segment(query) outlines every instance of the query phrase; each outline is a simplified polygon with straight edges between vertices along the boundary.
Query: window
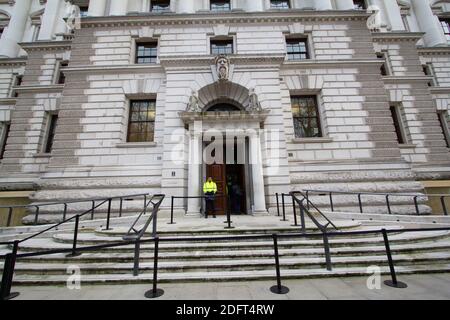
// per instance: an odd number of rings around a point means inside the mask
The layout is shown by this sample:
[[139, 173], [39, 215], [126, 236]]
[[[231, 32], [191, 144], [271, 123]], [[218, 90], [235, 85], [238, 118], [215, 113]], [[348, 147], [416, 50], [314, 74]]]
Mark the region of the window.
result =
[[428, 86], [431, 87], [436, 85], [436, 81], [433, 69], [431, 64], [426, 64], [422, 66], [423, 73], [427, 76], [433, 77], [433, 79], [432, 80], [428, 82]]
[[447, 148], [450, 148], [450, 131], [449, 127], [450, 119], [450, 115], [448, 111], [440, 111], [442, 112], [438, 112], [438, 115], [441, 127], [442, 128], [445, 139], [447, 146]]
[[[23, 81], [23, 76], [21, 75], [15, 75], [13, 82], [13, 87], [17, 87], [21, 86], [21, 85]], [[11, 96], [15, 98], [19, 97], [18, 96], [18, 92], [12, 88], [11, 91]]]
[[80, 16], [83, 17], [87, 17], [88, 15], [88, 6], [79, 6], [80, 10]]
[[45, 152], [43, 153], [51, 153], [53, 147], [54, 139], [56, 131], [58, 116], [57, 114], [49, 114], [48, 118], [48, 122], [46, 139], [43, 151]]
[[288, 60], [302, 60], [309, 59], [308, 46], [306, 37], [301, 39], [288, 39], [286, 40], [287, 50]]
[[273, 9], [289, 9], [290, 7], [290, 2], [286, 0], [271, 0], [270, 3], [270, 8]]
[[170, 1], [168, 0], [152, 0], [151, 3], [151, 7], [150, 11], [152, 12], [159, 13], [166, 12], [170, 11]]
[[367, 8], [367, 6], [365, 0], [356, 0], [352, 1], [354, 2], [354, 9], [357, 10], [366, 10]]
[[213, 11], [230, 11], [231, 9], [230, 1], [224, 0], [210, 0], [210, 10]]
[[157, 63], [157, 43], [155, 42], [150, 42], [148, 43], [137, 43], [136, 48], [136, 63], [139, 64], [145, 64], [150, 63], [154, 64]]
[[8, 123], [4, 123], [3, 126], [3, 128], [0, 133], [0, 160], [3, 159], [6, 147], [7, 141], [7, 139], [9, 135], [10, 128], [10, 124]]
[[211, 40], [211, 53], [212, 55], [229, 54], [233, 54], [233, 39], [229, 39], [227, 40]]
[[322, 137], [322, 133], [320, 120], [320, 116], [317, 103], [317, 96], [295, 96], [291, 98], [293, 118], [294, 124], [295, 138], [301, 138]]
[[66, 80], [65, 74], [64, 73], [61, 69], [66, 67], [68, 66], [68, 62], [66, 61], [61, 61], [59, 64], [58, 71], [58, 75], [56, 83], [59, 84], [64, 84]]
[[380, 68], [380, 72], [382, 76], [388, 76], [389, 74], [389, 69], [387, 65], [387, 60], [386, 53], [383, 52], [377, 53], [377, 58], [384, 61]]
[[440, 22], [444, 32], [445, 36], [448, 42], [449, 40], [450, 42], [450, 20], [448, 19], [440, 19]]
[[130, 110], [128, 132], [127, 142], [154, 142], [154, 133], [156, 105], [156, 100], [135, 100], [130, 102]]
[[401, 114], [400, 112], [400, 108], [397, 106], [391, 106], [390, 109], [391, 114], [394, 124], [396, 134], [398, 143], [401, 144], [406, 144], [407, 141], [404, 128], [403, 126]]

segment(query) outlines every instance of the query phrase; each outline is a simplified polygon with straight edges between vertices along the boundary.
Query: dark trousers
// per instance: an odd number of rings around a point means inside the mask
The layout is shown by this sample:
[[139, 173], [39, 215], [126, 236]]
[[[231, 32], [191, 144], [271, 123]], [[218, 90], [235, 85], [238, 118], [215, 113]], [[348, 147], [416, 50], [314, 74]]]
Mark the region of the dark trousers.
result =
[[231, 198], [232, 207], [232, 211], [230, 211], [234, 214], [240, 214], [241, 212], [241, 196], [236, 195], [232, 195]]
[[214, 218], [215, 216], [215, 204], [214, 206], [215, 198], [215, 194], [212, 192], [207, 192], [209, 193], [205, 193], [206, 198], [205, 199], [206, 203], [205, 218], [208, 218], [208, 214], [213, 214]]

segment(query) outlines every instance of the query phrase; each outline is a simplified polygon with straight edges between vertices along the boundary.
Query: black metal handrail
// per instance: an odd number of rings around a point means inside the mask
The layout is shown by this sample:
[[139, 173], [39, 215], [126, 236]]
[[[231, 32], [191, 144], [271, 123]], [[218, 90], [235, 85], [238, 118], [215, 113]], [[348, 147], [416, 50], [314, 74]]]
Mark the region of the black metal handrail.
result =
[[[177, 199], [202, 199], [201, 207], [200, 209], [202, 212], [203, 204], [203, 200], [207, 200], [205, 199], [209, 197], [205, 195], [200, 195], [202, 196], [171, 196], [171, 203], [170, 218], [170, 222], [167, 224], [176, 224], [174, 221], [174, 200]], [[235, 228], [230, 224], [232, 223], [230, 210], [226, 210], [226, 212], [227, 220], [223, 223], [227, 223], [227, 225], [224, 229], [231, 229]], [[214, 195], [215, 198], [227, 197], [227, 195], [221, 193], [219, 194]], [[205, 213], [205, 218], [209, 217], [208, 216], [206, 210]], [[216, 217], [215, 213], [213, 213], [213, 216]]]
[[[153, 277], [152, 289], [146, 293], [146, 297], [153, 298], [158, 296], [157, 292], [161, 295], [163, 291], [157, 288], [158, 260], [159, 259], [157, 247], [160, 242], [176, 242], [199, 241], [226, 241], [243, 240], [274, 239], [274, 253], [277, 283], [277, 286], [272, 287], [271, 291], [278, 294], [285, 293], [287, 288], [281, 286], [281, 277], [279, 260], [277, 239], [300, 238], [310, 238], [321, 237], [323, 234], [311, 233], [290, 233], [286, 234], [267, 234], [231, 236], [195, 237], [184, 237], [162, 238], [156, 237], [148, 239], [141, 239], [134, 241], [124, 241], [107, 244], [97, 245], [79, 248], [79, 252], [89, 251], [93, 251], [101, 249], [126, 246], [137, 242], [140, 244], [155, 242]], [[396, 271], [389, 244], [388, 234], [393, 233], [397, 233], [450, 231], [450, 227], [441, 227], [439, 228], [426, 228], [366, 230], [360, 231], [331, 232], [327, 233], [327, 237], [338, 237], [355, 235], [382, 234], [386, 253], [388, 260], [389, 269], [392, 280], [385, 281], [385, 284], [396, 287], [405, 287], [406, 285], [397, 280]], [[17, 253], [18, 242], [15, 242], [11, 253], [0, 256], [0, 258], [5, 258], [5, 261], [0, 291], [0, 300], [15, 298], [18, 294], [11, 293], [11, 291], [16, 259], [54, 254], [69, 253], [72, 249], [58, 249], [27, 253]]]
[[450, 194], [421, 194], [399, 193], [387, 193], [365, 192], [358, 192], [326, 190], [316, 190], [306, 189], [302, 191], [306, 194], [306, 198], [309, 199], [310, 194], [327, 195], [329, 196], [329, 200], [331, 211], [334, 212], [334, 208], [333, 195], [343, 194], [346, 195], [353, 195], [357, 196], [360, 213], [364, 213], [363, 206], [362, 196], [383, 196], [385, 199], [385, 201], [389, 214], [392, 214], [390, 199], [393, 197], [411, 197], [413, 201], [416, 215], [421, 215], [419, 204], [419, 199], [422, 198], [428, 199], [431, 198], [439, 198], [444, 215], [448, 216], [448, 209], [445, 200], [446, 198], [450, 198]]
[[[134, 261], [134, 265], [133, 272], [134, 276], [139, 276], [139, 266], [140, 246], [140, 242], [139, 242], [144, 235], [150, 224], [153, 221], [152, 237], [157, 238], [157, 215], [160, 206], [166, 195], [161, 194], [157, 194], [152, 196], [148, 202], [145, 200], [146, 204], [143, 211], [139, 214], [131, 226], [126, 234], [122, 238], [126, 241], [135, 241]], [[152, 213], [143, 226], [140, 230], [135, 229], [136, 225], [142, 216], [146, 214], [147, 208], [150, 204], [150, 202], [153, 206]]]
[[[35, 204], [23, 205], [16, 205], [0, 206], [0, 209], [8, 209], [8, 214], [6, 226], [10, 228], [11, 224], [13, 215], [13, 209], [24, 209], [33, 208], [35, 209], [34, 218], [34, 225], [38, 225], [38, 218], [42, 207], [54, 206], [59, 205], [63, 205], [64, 207], [62, 215], [63, 215], [63, 220], [66, 220], [68, 209], [68, 204], [76, 204], [89, 202], [93, 204], [89, 210], [88, 210], [91, 214], [92, 221], [94, 217], [94, 210], [101, 206], [96, 206], [96, 202], [107, 200], [105, 201], [120, 199], [119, 216], [120, 218], [122, 215], [123, 205], [123, 201], [131, 198], [140, 197], [144, 196], [149, 194], [141, 193], [142, 194], [137, 194], [122, 196], [118, 196], [102, 198], [85, 198], [81, 200], [71, 200], [56, 202], [47, 202]], [[81, 213], [85, 214], [86, 212]], [[101, 203], [104, 204], [105, 202]], [[107, 209], [110, 210], [110, 208]]]

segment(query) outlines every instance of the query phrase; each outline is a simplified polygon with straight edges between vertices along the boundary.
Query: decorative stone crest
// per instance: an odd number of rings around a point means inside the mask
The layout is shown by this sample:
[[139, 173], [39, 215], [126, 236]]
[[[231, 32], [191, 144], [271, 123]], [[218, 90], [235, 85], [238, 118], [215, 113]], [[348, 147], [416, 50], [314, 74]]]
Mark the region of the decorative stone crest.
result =
[[227, 57], [227, 56], [223, 54], [216, 57], [215, 62], [217, 74], [219, 81], [228, 81], [229, 79], [230, 61]]
[[259, 102], [259, 100], [254, 88], [250, 88], [249, 91], [249, 100], [248, 111], [262, 111], [262, 108]]
[[198, 94], [196, 91], [192, 90], [191, 96], [186, 110], [188, 112], [201, 112], [200, 106], [199, 105], [199, 101]]

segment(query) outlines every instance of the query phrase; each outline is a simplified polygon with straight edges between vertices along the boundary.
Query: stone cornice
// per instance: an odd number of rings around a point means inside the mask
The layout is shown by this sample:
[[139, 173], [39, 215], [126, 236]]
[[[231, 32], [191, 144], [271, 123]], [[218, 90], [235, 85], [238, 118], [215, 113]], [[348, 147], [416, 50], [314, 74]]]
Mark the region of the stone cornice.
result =
[[44, 92], [62, 92], [64, 88], [64, 85], [59, 85], [54, 84], [56, 85], [32, 85], [24, 86], [26, 85], [16, 86], [12, 88], [14, 92], [18, 93], [22, 93], [39, 92], [37, 93]]
[[344, 65], [347, 67], [363, 65], [372, 64], [378, 65], [382, 65], [385, 61], [378, 59], [345, 59], [335, 60], [337, 59], [329, 60], [315, 60], [311, 59], [298, 61], [285, 61], [281, 67], [285, 69], [288, 68], [303, 67], [307, 67], [311, 68], [318, 67], [318, 68], [326, 66], [327, 68], [334, 67], [341, 67]]
[[[190, 56], [185, 55], [181, 56], [161, 57], [160, 61], [162, 66], [166, 67], [175, 67], [190, 68], [196, 66], [207, 66], [214, 65], [216, 57], [211, 55], [200, 56]], [[285, 54], [255, 54], [251, 55], [229, 55], [230, 63], [233, 64], [240, 64], [249, 65], [253, 64], [264, 65], [278, 65], [282, 64], [285, 60]]]
[[450, 94], [450, 87], [442, 87], [436, 86], [434, 87], [430, 87], [430, 92], [433, 94]]
[[245, 122], [252, 121], [264, 122], [271, 110], [262, 110], [260, 111], [244, 111], [222, 112], [202, 112], [179, 112], [180, 118], [186, 123], [192, 123], [195, 121], [206, 121], [210, 122], [219, 121], [221, 122], [226, 121], [240, 122], [239, 121]]
[[96, 73], [96, 74], [128, 72], [129, 73], [153, 72], [163, 72], [163, 67], [158, 64], [149, 64], [147, 65], [143, 64], [131, 64], [127, 65], [102, 66], [85, 65], [87, 66], [68, 67], [63, 69], [65, 74], [74, 73]]
[[415, 81], [426, 81], [428, 82], [433, 80], [433, 76], [417, 75], [410, 75], [408, 76], [383, 76], [382, 78], [385, 83], [401, 83]]
[[216, 14], [209, 12], [205, 13], [201, 12], [193, 14], [174, 14], [170, 13], [158, 15], [147, 13], [141, 13], [136, 15], [118, 16], [90, 17], [81, 18], [81, 24], [82, 28], [108, 27], [125, 26], [147, 26], [190, 25], [200, 25], [232, 23], [286, 23], [316, 21], [337, 21], [341, 20], [345, 21], [360, 20], [366, 21], [371, 14], [364, 11], [352, 10], [337, 10], [323, 11], [290, 9], [285, 11], [266, 11], [261, 13], [237, 12], [232, 12], [224, 14]]
[[16, 103], [16, 98], [8, 97], [10, 98], [0, 98], [0, 105], [15, 105]]
[[419, 47], [418, 49], [418, 53], [421, 55], [449, 55], [450, 53], [450, 46], [446, 46], [448, 47]]
[[36, 51], [41, 51], [62, 50], [70, 50], [72, 42], [67, 40], [63, 40], [65, 41], [46, 41], [24, 42], [18, 44], [27, 52]]
[[22, 65], [26, 65], [27, 59], [27, 57], [22, 57], [24, 58], [0, 58], [0, 65], [3, 66], [13, 66]]
[[416, 42], [420, 40], [425, 34], [426, 33], [418, 32], [372, 32], [372, 37], [375, 42], [390, 42], [409, 41]]

